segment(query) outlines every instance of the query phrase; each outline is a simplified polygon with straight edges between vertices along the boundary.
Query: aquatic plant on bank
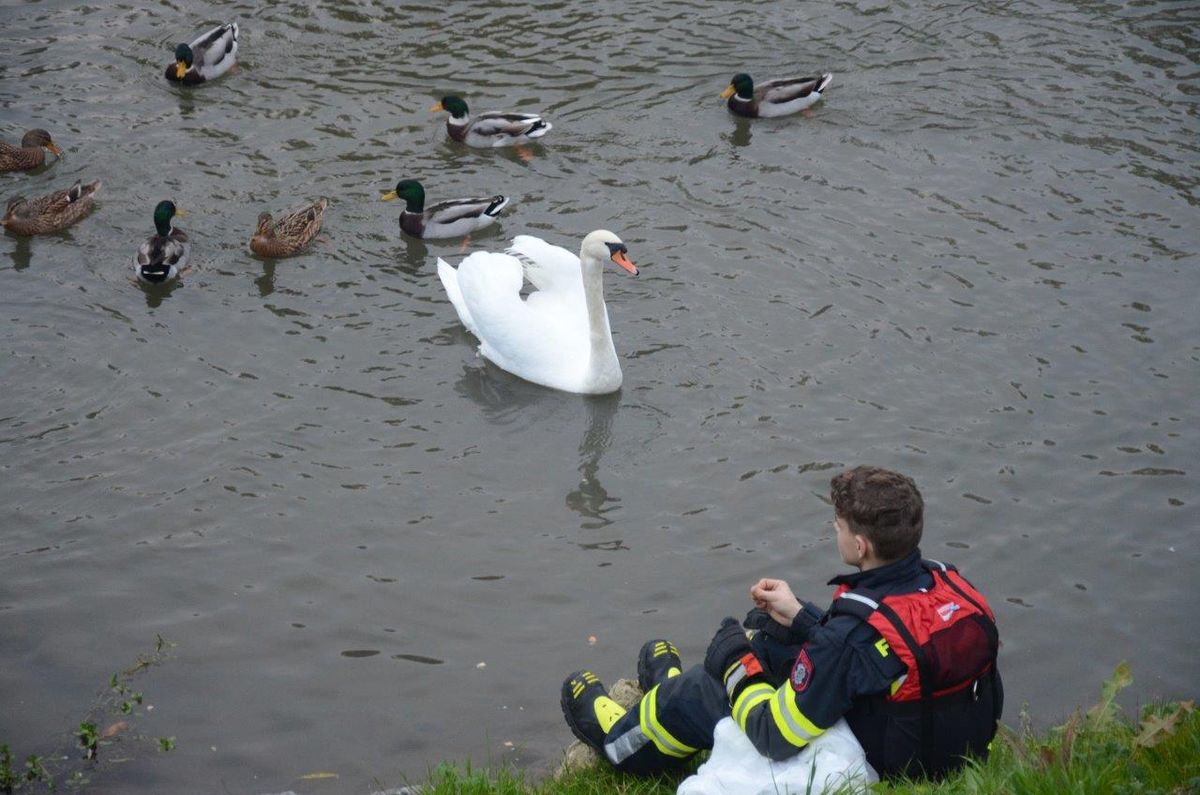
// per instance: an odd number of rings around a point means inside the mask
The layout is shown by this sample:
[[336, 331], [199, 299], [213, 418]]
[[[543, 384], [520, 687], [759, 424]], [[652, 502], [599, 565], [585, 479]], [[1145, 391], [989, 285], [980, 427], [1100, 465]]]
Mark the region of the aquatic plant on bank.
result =
[[[940, 782], [905, 782], [876, 785], [872, 791], [900, 795], [1000, 794], [1057, 795], [1064, 793], [1110, 793], [1114, 795], [1191, 795], [1200, 792], [1200, 715], [1193, 701], [1145, 706], [1135, 720], [1126, 716], [1115, 702], [1116, 695], [1133, 681], [1129, 666], [1123, 662], [1102, 687], [1100, 701], [1084, 713], [1077, 711], [1063, 724], [1040, 734], [1031, 728], [1028, 709], [1021, 710], [1016, 730], [1002, 725], [986, 762], [972, 762], [956, 774]], [[533, 781], [515, 769], [483, 772], [444, 766], [434, 770], [419, 792], [426, 795], [673, 795], [681, 777], [666, 776], [647, 780], [618, 775], [606, 766], [599, 765], [549, 780]]]
[[[110, 676], [107, 685], [86, 710], [84, 718], [69, 735], [62, 738], [60, 745], [73, 744], [73, 749], [60, 747], [43, 754], [27, 754], [22, 761], [13, 754], [7, 738], [0, 737], [0, 795], [81, 790], [91, 783], [92, 776], [102, 774], [107, 749], [122, 742], [126, 754], [135, 753], [139, 747], [153, 747], [154, 741], [139, 734], [133, 725], [144, 703], [144, 695], [132, 687], [133, 677], [167, 659], [172, 644], [157, 635], [153, 653], [138, 654], [133, 665]], [[159, 751], [173, 750], [175, 737], [163, 737], [156, 740]]]

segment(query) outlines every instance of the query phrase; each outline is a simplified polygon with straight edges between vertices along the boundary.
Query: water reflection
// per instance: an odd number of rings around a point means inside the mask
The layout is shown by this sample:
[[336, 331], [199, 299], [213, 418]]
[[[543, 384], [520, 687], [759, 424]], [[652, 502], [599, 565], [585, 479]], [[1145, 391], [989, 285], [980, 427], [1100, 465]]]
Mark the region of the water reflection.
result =
[[[464, 373], [455, 386], [455, 391], [469, 398], [481, 407], [485, 416], [492, 422], [506, 424], [519, 416], [529, 417], [531, 411], [541, 416], [555, 411], [560, 401], [571, 396], [533, 384], [508, 373], [480, 358], [478, 365], [464, 365]], [[455, 325], [456, 330], [465, 334], [460, 325]], [[474, 337], [466, 335], [474, 347]], [[447, 329], [447, 333], [453, 333], [454, 329]]]
[[576, 489], [567, 493], [565, 500], [566, 506], [586, 520], [580, 526], [584, 529], [595, 529], [611, 524], [613, 520], [607, 515], [619, 509], [620, 499], [609, 494], [599, 480], [600, 459], [611, 443], [612, 420], [616, 414], [620, 398], [617, 394], [595, 397], [585, 399], [587, 410], [587, 426], [579, 445], [581, 479]]
[[564, 500], [567, 507], [582, 518], [581, 529], [598, 529], [613, 523], [612, 513], [620, 508], [620, 498], [610, 494], [600, 480], [602, 456], [611, 444], [613, 420], [620, 404], [620, 393], [602, 396], [586, 397], [550, 390], [518, 378], [484, 361], [480, 366], [465, 366], [455, 389], [481, 406], [489, 420], [498, 424], [543, 422], [567, 412], [581, 421], [571, 423], [582, 429], [578, 446], [580, 479], [577, 486], [566, 494]]
[[734, 117], [735, 126], [732, 132], [728, 137], [733, 146], [740, 147], [748, 146], [752, 137], [752, 127], [751, 120], [743, 117]]
[[10, 254], [13, 262], [13, 266], [16, 271], [21, 271], [26, 269], [31, 265], [32, 249], [29, 237], [9, 235], [9, 237], [15, 239], [16, 243], [14, 248]]
[[144, 294], [146, 304], [149, 309], [155, 309], [162, 305], [164, 300], [168, 299], [175, 290], [182, 286], [181, 279], [175, 279], [163, 284], [147, 284], [136, 280], [132, 280]]
[[424, 271], [427, 267], [431, 268], [435, 267], [435, 260], [430, 257], [428, 245], [422, 240], [404, 235], [399, 230], [398, 220], [393, 219], [395, 234], [402, 234], [402, 241], [395, 260], [400, 270], [407, 275], [414, 276]]
[[191, 89], [184, 88], [174, 90], [179, 107], [180, 116], [185, 119], [189, 119], [194, 116], [196, 107], [196, 101]]
[[262, 260], [263, 270], [262, 275], [255, 279], [254, 283], [257, 287], [259, 291], [259, 297], [265, 298], [271, 295], [275, 289], [275, 276], [276, 262], [273, 260]]

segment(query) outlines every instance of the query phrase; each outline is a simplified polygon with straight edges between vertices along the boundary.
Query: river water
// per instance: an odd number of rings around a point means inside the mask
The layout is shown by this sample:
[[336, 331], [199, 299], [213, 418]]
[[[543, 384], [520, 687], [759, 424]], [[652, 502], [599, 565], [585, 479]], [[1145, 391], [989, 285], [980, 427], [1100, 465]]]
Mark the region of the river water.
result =
[[[827, 481], [841, 467], [869, 461], [912, 474], [928, 501], [925, 555], [955, 562], [993, 601], [1001, 628], [1011, 725], [1024, 702], [1043, 726], [1090, 702], [1118, 661], [1134, 667], [1126, 704], [1196, 696], [1197, 338], [1199, 17], [1193, 4], [1169, 2], [597, 2], [19, 3], [0, 1], [0, 136], [11, 142], [32, 126], [48, 127], [66, 156], [32, 174], [0, 174], [0, 195], [39, 195], [82, 178], [104, 180], [95, 214], [67, 232], [29, 240], [0, 235], [0, 737], [21, 757], [63, 746], [110, 679], [162, 637], [174, 644], [166, 661], [133, 678], [146, 700], [92, 784], [109, 792], [359, 792], [419, 779], [441, 759], [549, 770], [571, 738], [558, 712], [561, 677], [586, 664], [607, 680], [631, 675], [641, 641], [666, 635], [695, 663], [722, 616], [746, 611], [748, 584], [770, 573], [819, 602], [840, 566], [832, 537]], [[593, 400], [537, 388], [482, 363], [442, 292], [434, 261], [459, 256], [458, 241], [422, 243], [400, 237], [396, 205], [377, 200], [403, 176], [423, 179], [431, 199], [503, 192], [514, 198], [501, 223], [469, 244], [495, 251], [523, 232], [572, 249], [594, 227], [616, 230], [643, 271], [637, 280], [611, 269], [605, 289], [626, 384], [619, 394]], [[454, 91], [475, 109], [541, 110], [555, 126], [527, 162], [511, 151], [469, 150], [448, 141], [432, 102]], [[762, 78], [830, 70], [833, 85], [809, 116], [751, 122], [731, 117], [717, 96], [737, 70]], [[129, 262], [164, 197], [184, 207], [198, 267], [176, 288], [144, 290], [129, 282]], [[297, 259], [263, 262], [246, 250], [257, 213], [328, 195], [327, 240]], [[192, 91], [161, 79], [174, 44], [235, 17], [241, 23], [241, 71]], [[148, 743], [175, 736], [170, 755]]]

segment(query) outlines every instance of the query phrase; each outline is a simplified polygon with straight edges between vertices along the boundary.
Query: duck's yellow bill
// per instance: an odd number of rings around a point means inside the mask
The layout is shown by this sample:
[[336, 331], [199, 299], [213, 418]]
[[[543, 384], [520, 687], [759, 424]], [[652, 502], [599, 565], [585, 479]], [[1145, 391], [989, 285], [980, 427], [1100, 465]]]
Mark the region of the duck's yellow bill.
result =
[[59, 146], [52, 142], [47, 142], [46, 147], [51, 152], [56, 155], [61, 155], [63, 151]]
[[395, 190], [382, 194], [381, 199], [383, 201], [392, 201], [400, 198]]
[[443, 103], [440, 101], [431, 107], [431, 112], [441, 112], [445, 110]]
[[175, 212], [176, 217], [184, 217], [188, 214], [185, 210], [177, 206]]
[[720, 95], [720, 99], [727, 99], [735, 93], [736, 89], [731, 83]]

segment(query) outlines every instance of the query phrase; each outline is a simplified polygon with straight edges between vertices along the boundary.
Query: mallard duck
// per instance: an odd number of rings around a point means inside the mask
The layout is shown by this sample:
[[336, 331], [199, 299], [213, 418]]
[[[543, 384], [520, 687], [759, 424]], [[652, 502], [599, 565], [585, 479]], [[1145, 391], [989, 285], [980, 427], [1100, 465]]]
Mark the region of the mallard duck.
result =
[[832, 79], [832, 74], [827, 73], [817, 77], [789, 78], [771, 80], [761, 84], [756, 90], [753, 80], [748, 74], [740, 73], [731, 78], [730, 85], [719, 95], [726, 100], [729, 110], [737, 115], [747, 117], [774, 117], [788, 115], [803, 110], [821, 99], [823, 90], [827, 87]]
[[398, 182], [394, 190], [382, 195], [382, 201], [389, 201], [402, 197], [406, 202], [406, 208], [401, 212], [399, 223], [402, 230], [414, 238], [427, 239], [462, 237], [496, 222], [500, 211], [509, 203], [509, 198], [502, 195], [496, 195], [489, 198], [466, 198], [441, 201], [424, 210], [425, 193], [421, 184], [415, 180], [406, 179]]
[[238, 26], [236, 22], [216, 26], [189, 44], [179, 43], [175, 49], [175, 62], [166, 68], [166, 78], [170, 81], [190, 85], [197, 85], [221, 76], [235, 65], [238, 46]]
[[486, 112], [473, 119], [469, 117], [468, 105], [458, 96], [446, 96], [431, 108], [433, 112], [448, 112], [447, 129], [449, 136], [453, 139], [473, 147], [488, 148], [526, 143], [543, 136], [552, 129], [552, 125], [536, 114], [509, 112]]
[[70, 226], [85, 217], [94, 206], [93, 198], [102, 185], [98, 180], [87, 185], [77, 181], [72, 187], [30, 200], [18, 196], [9, 201], [2, 225], [18, 235], [30, 235], [43, 234], [60, 230]]
[[269, 212], [263, 212], [258, 217], [257, 228], [249, 244], [252, 251], [259, 256], [267, 258], [280, 258], [294, 255], [301, 252], [320, 233], [328, 200], [322, 197], [316, 201], [294, 210], [289, 211], [276, 220]]
[[183, 217], [186, 213], [172, 202], [164, 200], [156, 205], [153, 218], [157, 233], [141, 244], [133, 261], [136, 278], [143, 283], [160, 284], [176, 278], [187, 269], [191, 246], [187, 234], [171, 224], [173, 217]]
[[18, 147], [0, 141], [0, 171], [29, 170], [42, 165], [45, 161], [45, 149], [56, 155], [62, 155], [62, 149], [53, 142], [49, 133], [43, 129], [34, 129], [25, 133]]
[[[534, 383], [578, 394], [606, 394], [620, 389], [622, 374], [611, 335], [602, 282], [604, 262], [611, 261], [635, 276], [639, 273], [620, 238], [608, 230], [595, 230], [583, 239], [579, 256], [532, 236], [517, 236], [507, 253], [475, 252], [464, 259], [456, 270], [439, 257], [437, 273], [463, 325], [480, 340], [479, 353], [501, 368]], [[525, 299], [521, 294], [524, 278], [538, 288]]]

